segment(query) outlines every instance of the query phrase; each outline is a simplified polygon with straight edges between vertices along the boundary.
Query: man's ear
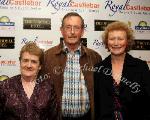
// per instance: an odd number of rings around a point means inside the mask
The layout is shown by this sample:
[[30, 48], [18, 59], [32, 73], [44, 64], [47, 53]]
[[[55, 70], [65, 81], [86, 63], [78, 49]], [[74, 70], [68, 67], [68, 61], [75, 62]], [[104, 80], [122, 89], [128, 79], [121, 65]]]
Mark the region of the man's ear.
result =
[[41, 66], [42, 68], [41, 64], [38, 69], [41, 70]]
[[81, 37], [83, 36], [85, 31], [83, 27]]

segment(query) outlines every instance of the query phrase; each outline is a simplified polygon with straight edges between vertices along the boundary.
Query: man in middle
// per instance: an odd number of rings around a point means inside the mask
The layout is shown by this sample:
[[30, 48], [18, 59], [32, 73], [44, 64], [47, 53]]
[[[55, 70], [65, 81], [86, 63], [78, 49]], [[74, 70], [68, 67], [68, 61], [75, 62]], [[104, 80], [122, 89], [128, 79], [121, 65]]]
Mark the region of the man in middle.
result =
[[60, 110], [62, 117], [63, 120], [94, 120], [94, 99], [93, 72], [94, 68], [93, 68], [95, 64], [101, 61], [101, 56], [96, 52], [82, 45], [81, 37], [83, 36], [84, 32], [84, 21], [82, 17], [77, 13], [74, 12], [70, 12], [65, 15], [62, 21], [62, 24], [60, 30], [62, 34], [63, 38], [59, 45], [55, 46], [54, 47], [49, 49], [45, 52], [44, 73], [46, 74], [50, 74], [51, 78], [54, 82], [55, 90], [56, 88], [57, 99], [60, 106]]

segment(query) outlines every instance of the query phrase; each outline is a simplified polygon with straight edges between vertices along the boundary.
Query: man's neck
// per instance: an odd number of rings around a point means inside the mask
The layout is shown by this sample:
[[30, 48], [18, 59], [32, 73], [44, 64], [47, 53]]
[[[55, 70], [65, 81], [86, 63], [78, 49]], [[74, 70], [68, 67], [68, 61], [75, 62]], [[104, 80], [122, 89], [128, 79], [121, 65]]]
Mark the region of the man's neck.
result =
[[80, 44], [66, 44], [64, 43], [66, 47], [67, 47], [70, 52], [75, 52], [80, 46]]

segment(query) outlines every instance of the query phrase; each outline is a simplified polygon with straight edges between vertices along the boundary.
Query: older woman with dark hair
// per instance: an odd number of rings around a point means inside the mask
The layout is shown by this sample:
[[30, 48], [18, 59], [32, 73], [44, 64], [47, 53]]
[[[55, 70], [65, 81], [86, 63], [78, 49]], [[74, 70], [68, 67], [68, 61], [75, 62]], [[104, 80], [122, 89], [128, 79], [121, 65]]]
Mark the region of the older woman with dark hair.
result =
[[58, 120], [59, 118], [57, 107], [57, 106], [54, 88], [52, 82], [49, 81], [51, 80], [47, 80], [51, 77], [44, 77], [50, 75], [46, 75], [40, 76], [39, 72], [42, 66], [43, 58], [43, 50], [38, 47], [35, 43], [27, 43], [27, 44], [23, 46], [20, 52], [20, 58], [19, 56], [20, 64], [20, 68], [21, 74], [0, 82], [0, 120]]
[[94, 73], [95, 105], [95, 110], [96, 120], [150, 120], [150, 110], [148, 110], [150, 107], [150, 74], [148, 66], [146, 62], [137, 58], [135, 58], [128, 54], [128, 52], [131, 48], [133, 44], [134, 37], [133, 35], [133, 31], [128, 26], [126, 23], [117, 21], [119, 22], [114, 22], [108, 25], [105, 30], [102, 36], [103, 41], [105, 45], [105, 46], [111, 54], [100, 63], [99, 63], [94, 66], [100, 69]]

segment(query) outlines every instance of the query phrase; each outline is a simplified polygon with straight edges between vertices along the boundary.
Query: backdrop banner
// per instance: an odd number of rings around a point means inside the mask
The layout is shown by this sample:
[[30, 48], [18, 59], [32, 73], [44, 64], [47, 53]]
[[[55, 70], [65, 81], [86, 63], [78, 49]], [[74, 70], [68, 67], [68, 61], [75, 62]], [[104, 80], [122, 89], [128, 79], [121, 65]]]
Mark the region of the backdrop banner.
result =
[[19, 54], [21, 47], [29, 41], [36, 42], [42, 49], [46, 50], [56, 45], [63, 39], [60, 31], [61, 21], [64, 15], [69, 12], [76, 12], [80, 14], [84, 18], [85, 24], [85, 33], [82, 39], [84, 45], [96, 51], [101, 55], [103, 59], [110, 54], [105, 48], [101, 38], [101, 35], [108, 24], [115, 21], [123, 21], [127, 23], [134, 30], [135, 36], [135, 44], [133, 48], [130, 52], [130, 54], [136, 57], [146, 61], [150, 68], [150, 5], [150, 0], [0, 0], [0, 80], [19, 74], [20, 69], [19, 60]]

